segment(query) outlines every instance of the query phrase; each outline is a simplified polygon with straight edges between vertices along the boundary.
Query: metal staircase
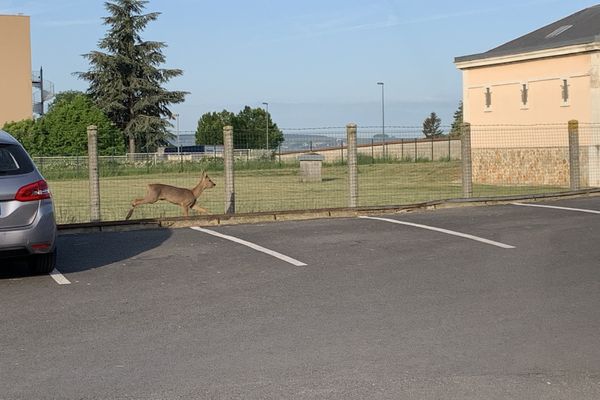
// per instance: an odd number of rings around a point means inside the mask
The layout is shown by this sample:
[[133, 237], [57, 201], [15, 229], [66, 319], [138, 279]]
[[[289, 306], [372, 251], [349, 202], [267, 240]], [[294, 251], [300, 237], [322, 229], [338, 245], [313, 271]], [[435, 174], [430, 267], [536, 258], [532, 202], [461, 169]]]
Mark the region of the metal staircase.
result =
[[40, 70], [32, 72], [32, 87], [35, 89], [32, 95], [33, 109], [33, 113], [39, 116], [44, 115], [45, 111], [45, 104], [51, 99], [55, 96], [54, 85], [52, 82], [43, 79], [43, 70], [41, 67]]

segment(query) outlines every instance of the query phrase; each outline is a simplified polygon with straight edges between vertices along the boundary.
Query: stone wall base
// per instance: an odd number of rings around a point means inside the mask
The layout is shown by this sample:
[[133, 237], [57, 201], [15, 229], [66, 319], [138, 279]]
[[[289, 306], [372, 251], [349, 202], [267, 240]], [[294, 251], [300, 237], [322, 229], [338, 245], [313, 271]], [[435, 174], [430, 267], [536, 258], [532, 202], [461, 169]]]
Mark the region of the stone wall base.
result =
[[[480, 184], [503, 185], [536, 185], [569, 186], [569, 147], [556, 147], [554, 148], [520, 148], [472, 149], [473, 177], [473, 182]], [[587, 187], [589, 181], [588, 164], [588, 147], [580, 147], [581, 187]]]

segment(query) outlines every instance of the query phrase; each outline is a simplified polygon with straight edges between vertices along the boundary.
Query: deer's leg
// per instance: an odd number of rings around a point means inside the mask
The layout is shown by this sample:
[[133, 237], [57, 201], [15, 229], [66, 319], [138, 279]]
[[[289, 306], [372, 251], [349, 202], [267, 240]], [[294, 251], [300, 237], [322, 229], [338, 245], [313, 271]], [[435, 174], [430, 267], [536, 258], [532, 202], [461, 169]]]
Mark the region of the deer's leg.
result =
[[134, 211], [135, 207], [136, 207], [143, 204], [150, 204], [155, 203], [158, 199], [159, 198], [148, 189], [148, 192], [147, 192], [145, 197], [143, 198], [134, 199], [131, 204], [131, 208], [128, 213], [126, 217], [126, 221], [130, 218]]
[[189, 216], [189, 206], [185, 205], [181, 205], [183, 212], [184, 216], [187, 217]]
[[208, 213], [208, 210], [202, 207], [201, 207], [197, 204], [195, 204], [192, 208], [199, 212], [200, 213]]
[[159, 200], [158, 199], [157, 196], [156, 196], [151, 193], [147, 193], [147, 195], [143, 198], [138, 199], [134, 199], [131, 204], [132, 204], [132, 207], [137, 207], [138, 205], [147, 204], [152, 204]]

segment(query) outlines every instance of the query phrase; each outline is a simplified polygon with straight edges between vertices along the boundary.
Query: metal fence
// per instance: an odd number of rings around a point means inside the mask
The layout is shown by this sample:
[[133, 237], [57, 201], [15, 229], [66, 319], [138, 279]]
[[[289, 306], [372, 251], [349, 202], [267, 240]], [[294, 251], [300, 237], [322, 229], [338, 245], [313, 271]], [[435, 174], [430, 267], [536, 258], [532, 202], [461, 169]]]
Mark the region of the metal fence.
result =
[[[268, 148], [249, 148], [247, 144], [259, 142], [250, 135], [264, 135], [266, 132], [232, 132], [231, 166], [227, 165], [227, 150], [220, 146], [201, 153], [159, 153], [98, 157], [99, 193], [99, 219], [104, 221], [123, 220], [127, 214], [133, 199], [144, 197], [148, 184], [159, 183], [190, 189], [198, 184], [202, 171], [206, 171], [217, 186], [203, 191], [198, 204], [214, 215], [234, 210], [238, 213], [352, 207], [401, 205], [443, 199], [549, 193], [600, 186], [600, 126], [580, 124], [570, 126], [566, 123], [557, 125], [513, 126], [465, 126], [456, 138], [446, 135], [434, 138], [424, 138], [420, 128], [386, 127], [386, 136], [382, 135], [380, 128], [357, 127], [354, 140], [351, 127], [287, 131], [282, 142], [271, 141]], [[91, 209], [89, 168], [88, 156], [75, 157], [36, 157], [36, 164], [48, 181], [54, 196], [58, 223], [88, 222], [95, 215]], [[157, 218], [183, 215], [181, 208], [163, 201], [135, 208], [133, 218]]]

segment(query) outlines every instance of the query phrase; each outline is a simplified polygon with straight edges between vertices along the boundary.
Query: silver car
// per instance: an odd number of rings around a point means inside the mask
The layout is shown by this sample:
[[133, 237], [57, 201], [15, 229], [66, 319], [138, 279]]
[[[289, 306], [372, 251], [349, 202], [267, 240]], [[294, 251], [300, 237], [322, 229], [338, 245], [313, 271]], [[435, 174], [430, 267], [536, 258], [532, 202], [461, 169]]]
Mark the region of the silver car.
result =
[[51, 194], [46, 182], [25, 150], [17, 140], [7, 133], [0, 130], [0, 267], [5, 263], [7, 258], [18, 257], [27, 257], [28, 263], [34, 273], [42, 274], [51, 272], [55, 267], [56, 259], [56, 225]]

